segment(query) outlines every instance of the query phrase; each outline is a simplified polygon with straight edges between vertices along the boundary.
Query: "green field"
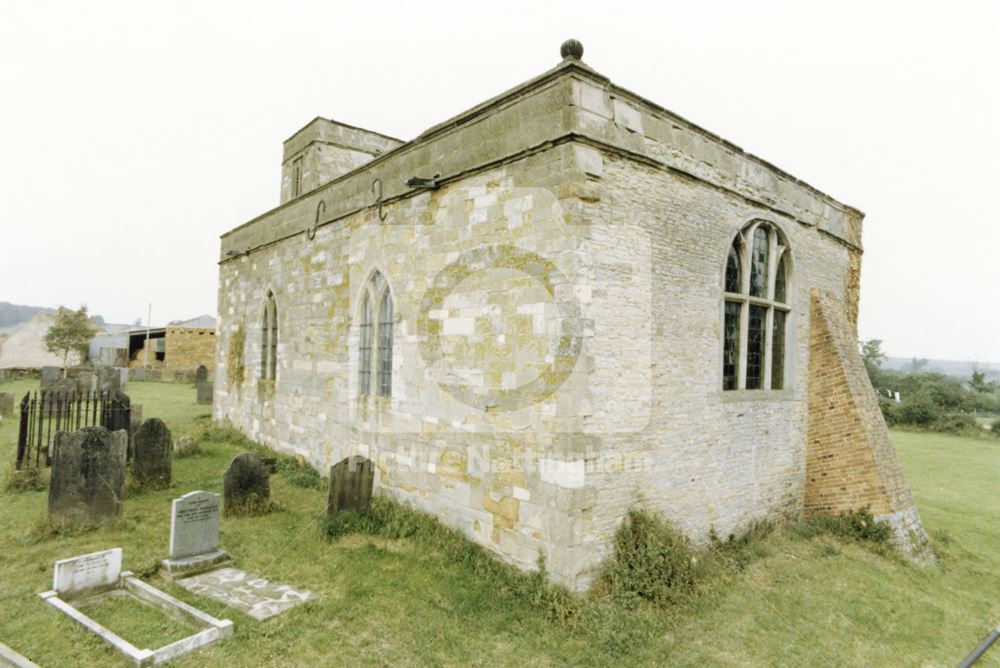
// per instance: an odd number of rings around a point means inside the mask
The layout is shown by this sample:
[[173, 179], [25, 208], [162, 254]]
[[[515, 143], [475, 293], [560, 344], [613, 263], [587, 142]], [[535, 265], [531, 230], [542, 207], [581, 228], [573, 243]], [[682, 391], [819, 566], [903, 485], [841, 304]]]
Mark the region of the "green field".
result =
[[[167, 548], [170, 500], [194, 488], [221, 492], [221, 474], [238, 447], [229, 443], [202, 443], [202, 455], [174, 460], [174, 488], [127, 498], [121, 525], [55, 536], [45, 528], [46, 492], [0, 492], [0, 640], [44, 666], [125, 665], [111, 650], [39, 600], [35, 594], [50, 588], [53, 560], [112, 547], [124, 548], [124, 566], [175, 596], [235, 623], [234, 638], [176, 662], [178, 666], [423, 665], [855, 665], [956, 665], [1000, 619], [1000, 442], [930, 434], [897, 432], [892, 434], [923, 518], [941, 558], [935, 566], [920, 569], [862, 546], [823, 535], [806, 539], [790, 527], [761, 538], [760, 557], [715, 579], [697, 598], [666, 609], [589, 599], [569, 622], [555, 619], [548, 604], [485, 586], [473, 570], [426, 543], [352, 535], [330, 543], [321, 534], [326, 491], [292, 486], [281, 474], [272, 477], [272, 497], [282, 509], [265, 517], [222, 520], [221, 541], [240, 568], [276, 581], [311, 590], [320, 597], [263, 623], [160, 580], [155, 571]], [[192, 421], [206, 412], [190, 386], [135, 382], [127, 388], [135, 403], [143, 403], [145, 417], [162, 417], [176, 434], [196, 431]], [[0, 464], [3, 477], [13, 467], [17, 421], [0, 421]], [[134, 635], [152, 642], [177, 631], [137, 622]], [[128, 624], [132, 615], [126, 606], [102, 611], [109, 624]], [[38, 381], [0, 382], [0, 391], [23, 393]], [[1000, 647], [993, 648], [981, 665], [1000, 665]]]

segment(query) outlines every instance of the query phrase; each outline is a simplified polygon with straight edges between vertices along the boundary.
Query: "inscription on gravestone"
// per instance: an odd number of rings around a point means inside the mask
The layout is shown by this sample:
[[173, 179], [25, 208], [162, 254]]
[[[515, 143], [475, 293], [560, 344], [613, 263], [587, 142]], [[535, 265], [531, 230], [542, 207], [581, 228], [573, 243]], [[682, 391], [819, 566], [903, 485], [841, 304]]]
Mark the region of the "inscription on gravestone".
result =
[[162, 563], [168, 574], [184, 573], [189, 574], [210, 568], [228, 560], [228, 553], [219, 549], [220, 495], [203, 491], [193, 491], [173, 500], [171, 510], [171, 523], [169, 549], [169, 558]]
[[200, 365], [196, 371], [196, 382], [200, 383], [208, 380], [208, 368], [204, 365]]
[[67, 599], [116, 587], [119, 581], [121, 571], [122, 553], [121, 547], [108, 550], [55, 561], [53, 588], [60, 597]]
[[135, 433], [133, 441], [134, 458], [132, 473], [136, 480], [143, 484], [162, 489], [170, 486], [171, 476], [172, 440], [170, 431], [159, 418], [151, 418], [144, 421]]
[[220, 495], [202, 491], [193, 491], [172, 502], [172, 510], [169, 555], [171, 559], [180, 559], [217, 551], [219, 539]]
[[99, 426], [84, 428], [76, 432], [59, 432], [55, 439], [48, 499], [49, 520], [86, 523], [99, 522], [120, 517], [122, 510], [128, 433], [122, 430], [113, 432]]
[[358, 512], [366, 512], [369, 508], [372, 495], [374, 476], [372, 462], [363, 456], [353, 456], [343, 460], [330, 468], [330, 482], [327, 511], [329, 516], [347, 510]]

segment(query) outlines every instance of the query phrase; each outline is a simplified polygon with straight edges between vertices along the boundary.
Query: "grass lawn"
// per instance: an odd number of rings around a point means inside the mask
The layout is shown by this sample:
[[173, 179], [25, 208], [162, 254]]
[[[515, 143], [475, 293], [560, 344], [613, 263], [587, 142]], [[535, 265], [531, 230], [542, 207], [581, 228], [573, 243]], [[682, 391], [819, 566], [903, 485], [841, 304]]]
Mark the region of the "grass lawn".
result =
[[[170, 500], [194, 488], [221, 492], [222, 471], [240, 448], [230, 443], [201, 443], [202, 455], [175, 460], [173, 489], [127, 498], [122, 524], [57, 536], [45, 530], [46, 492], [0, 492], [0, 640], [44, 666], [124, 665], [115, 653], [35, 597], [51, 586], [53, 560], [116, 546], [124, 548], [124, 567], [181, 599], [235, 623], [234, 638], [176, 662], [178, 666], [421, 665], [830, 665], [956, 665], [1000, 619], [1000, 442], [895, 431], [894, 439], [924, 520], [942, 560], [936, 566], [921, 568], [879, 555], [864, 546], [826, 536], [803, 538], [790, 527], [762, 537], [760, 558], [717, 577], [697, 599], [667, 609], [591, 600], [581, 616], [557, 622], [546, 605], [484, 586], [475, 573], [438, 550], [408, 539], [389, 540], [354, 534], [330, 543], [321, 534], [326, 490], [292, 486], [282, 474], [272, 477], [272, 496], [282, 510], [260, 518], [222, 519], [221, 541], [239, 567], [272, 580], [312, 590], [319, 598], [262, 623], [161, 580], [155, 570], [167, 551]], [[135, 402], [144, 404], [144, 417], [161, 416], [176, 435], [196, 430], [191, 422], [208, 411], [196, 404], [193, 386], [134, 382], [127, 389]], [[13, 467], [17, 420], [0, 421], [0, 477]], [[38, 381], [0, 383], [0, 391], [24, 392]], [[104, 611], [116, 625], [130, 617], [125, 606]], [[169, 630], [137, 624], [136, 634], [156, 638]], [[982, 665], [1000, 665], [1000, 646], [985, 656]]]

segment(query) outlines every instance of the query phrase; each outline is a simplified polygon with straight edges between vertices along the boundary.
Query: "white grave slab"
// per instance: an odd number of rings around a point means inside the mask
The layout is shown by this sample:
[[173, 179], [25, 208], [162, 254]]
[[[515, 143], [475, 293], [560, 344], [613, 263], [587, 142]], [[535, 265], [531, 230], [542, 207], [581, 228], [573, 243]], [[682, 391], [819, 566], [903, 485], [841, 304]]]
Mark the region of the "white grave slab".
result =
[[171, 509], [171, 522], [169, 546], [169, 558], [161, 563], [169, 576], [181, 573], [192, 574], [218, 565], [230, 559], [228, 553], [219, 549], [219, 526], [221, 506], [221, 498], [219, 494], [202, 491], [192, 491], [173, 501]]
[[243, 612], [260, 621], [281, 613], [300, 603], [315, 598], [314, 594], [305, 590], [297, 590], [287, 585], [278, 584], [234, 568], [223, 568], [209, 572], [175, 581], [178, 585], [193, 593], [214, 599]]
[[[122, 548], [114, 548], [109, 550], [56, 561], [54, 577], [54, 590], [40, 593], [40, 598], [107, 642], [137, 666], [144, 666], [160, 664], [232, 635], [232, 621], [215, 618], [135, 578], [130, 571], [121, 572]], [[156, 649], [138, 648], [89, 617], [77, 607], [111, 595], [126, 595], [157, 608], [165, 613], [195, 626], [199, 631], [187, 637]], [[74, 605], [66, 596], [82, 599]], [[80, 598], [81, 593], [92, 595]]]
[[107, 550], [55, 561], [53, 588], [61, 598], [68, 599], [117, 587], [121, 576], [122, 548], [115, 548]]

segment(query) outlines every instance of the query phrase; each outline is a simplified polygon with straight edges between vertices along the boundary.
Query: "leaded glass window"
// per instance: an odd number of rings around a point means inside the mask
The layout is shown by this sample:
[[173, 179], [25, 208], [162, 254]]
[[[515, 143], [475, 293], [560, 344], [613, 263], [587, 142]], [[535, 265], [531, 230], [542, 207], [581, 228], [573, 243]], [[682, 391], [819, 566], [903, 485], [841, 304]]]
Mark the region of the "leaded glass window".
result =
[[761, 225], [754, 230], [751, 259], [750, 296], [764, 298], [768, 295], [766, 289], [769, 247], [767, 230]]
[[[385, 397], [392, 396], [393, 303], [392, 296], [387, 283], [381, 273], [376, 271], [364, 287], [360, 314], [359, 337], [359, 395], [364, 396], [374, 394]], [[377, 320], [373, 320], [373, 312], [377, 307]], [[376, 385], [372, 389], [373, 380]]]
[[749, 320], [747, 344], [746, 389], [758, 389], [762, 388], [766, 337], [766, 324], [767, 308], [757, 305], [751, 305], [749, 309]]
[[372, 329], [373, 329], [370, 298], [367, 289], [363, 296], [363, 301], [361, 311], [361, 319], [359, 335], [359, 395], [366, 395], [370, 393], [371, 375]]
[[393, 309], [391, 296], [388, 291], [384, 291], [380, 305], [378, 325], [378, 378], [377, 391], [378, 395], [386, 397], [391, 396], [392, 342]]
[[276, 375], [277, 345], [278, 332], [276, 304], [273, 293], [269, 292], [263, 305], [261, 333], [261, 356], [260, 375], [261, 379], [274, 379]]
[[783, 235], [777, 227], [766, 222], [754, 221], [734, 238], [727, 254], [725, 272], [722, 355], [722, 382], [724, 390], [785, 389], [786, 334], [788, 319], [790, 257]]
[[741, 254], [738, 236], [730, 246], [726, 269], [726, 283], [725, 288], [726, 292], [736, 293], [741, 292], [742, 287]]
[[776, 273], [774, 291], [774, 301], [780, 303], [786, 303], [786, 258], [783, 253], [778, 262]]
[[726, 301], [725, 306], [723, 365], [724, 390], [738, 389], [738, 369], [740, 350], [740, 317], [742, 306], [739, 302], [732, 302]]
[[771, 357], [771, 390], [780, 390], [784, 388], [785, 326], [786, 312], [775, 309], [773, 315]]

